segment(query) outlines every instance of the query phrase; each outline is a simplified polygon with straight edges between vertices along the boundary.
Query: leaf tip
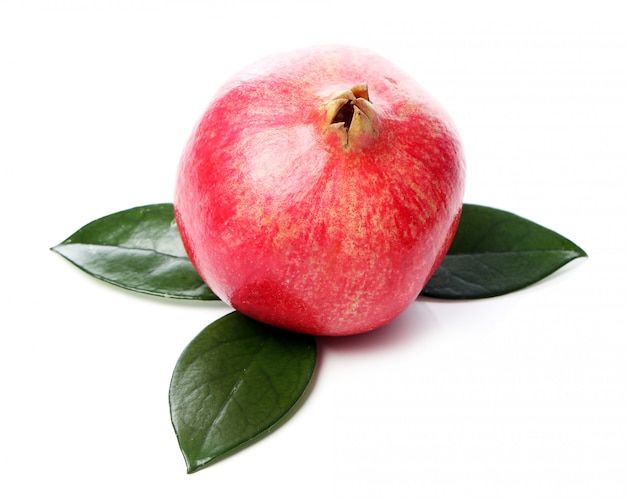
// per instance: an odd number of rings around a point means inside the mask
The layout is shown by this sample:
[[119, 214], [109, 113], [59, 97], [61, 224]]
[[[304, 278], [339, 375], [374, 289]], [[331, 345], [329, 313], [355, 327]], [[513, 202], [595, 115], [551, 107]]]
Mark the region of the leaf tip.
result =
[[194, 473], [198, 471], [204, 467], [204, 464], [203, 464], [196, 462], [190, 463], [192, 462], [187, 462], [186, 465], [186, 471], [188, 475], [194, 474]]

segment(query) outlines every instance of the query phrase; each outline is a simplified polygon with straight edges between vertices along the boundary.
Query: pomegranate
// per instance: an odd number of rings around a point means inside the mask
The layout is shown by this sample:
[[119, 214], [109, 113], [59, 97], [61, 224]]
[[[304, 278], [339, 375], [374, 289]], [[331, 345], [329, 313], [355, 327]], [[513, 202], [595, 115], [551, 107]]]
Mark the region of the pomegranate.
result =
[[320, 335], [350, 335], [375, 329], [391, 321], [414, 301], [447, 252], [457, 227], [462, 205], [465, 170], [463, 152], [456, 129], [447, 113], [409, 76], [382, 57], [365, 49], [341, 46], [320, 46], [274, 55], [243, 70], [222, 87], [195, 128], [179, 164], [174, 204], [177, 222], [190, 259], [210, 288], [223, 300], [251, 318], [289, 330]]

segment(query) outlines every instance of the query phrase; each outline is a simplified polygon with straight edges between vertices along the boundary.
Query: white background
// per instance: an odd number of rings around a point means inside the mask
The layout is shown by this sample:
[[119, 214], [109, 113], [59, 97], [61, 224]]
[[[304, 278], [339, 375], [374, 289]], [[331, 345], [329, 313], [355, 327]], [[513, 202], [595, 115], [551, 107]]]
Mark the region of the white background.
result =
[[[40, 2], [18, 0], [0, 3], [0, 201], [2, 205], [0, 391], [0, 496], [10, 498], [188, 497], [369, 498], [626, 498], [626, 418], [625, 237], [626, 41], [622, 16], [606, 2], [359, 1], [108, 1]], [[273, 434], [253, 446], [194, 475], [187, 475], [169, 418], [167, 391], [174, 364], [187, 343], [205, 326], [230, 310], [224, 305], [173, 302], [130, 293], [91, 279], [48, 249], [89, 221], [136, 205], [172, 201], [176, 164], [188, 134], [220, 84], [237, 70], [261, 56], [300, 46], [337, 42], [369, 47], [396, 62], [442, 102], [456, 121], [465, 145], [468, 167], [466, 201], [509, 210], [562, 233], [591, 255], [527, 290], [496, 299], [455, 303], [419, 300], [386, 329], [357, 337], [319, 340], [319, 372], [301, 409]]]

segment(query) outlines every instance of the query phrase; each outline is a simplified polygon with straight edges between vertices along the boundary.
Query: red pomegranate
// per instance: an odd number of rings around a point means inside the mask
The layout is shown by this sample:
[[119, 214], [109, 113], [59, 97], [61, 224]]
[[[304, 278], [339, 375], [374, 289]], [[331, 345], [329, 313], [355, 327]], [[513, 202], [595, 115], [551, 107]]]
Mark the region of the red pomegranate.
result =
[[203, 279], [220, 298], [247, 316], [289, 330], [320, 335], [348, 335], [373, 330], [391, 321], [414, 301], [445, 255], [455, 233], [461, 211], [464, 183], [464, 159], [459, 137], [449, 116], [413, 79], [384, 58], [365, 49], [341, 46], [322, 46], [274, 55], [247, 68], [223, 85], [194, 130], [180, 161], [174, 204], [177, 222], [189, 257]]

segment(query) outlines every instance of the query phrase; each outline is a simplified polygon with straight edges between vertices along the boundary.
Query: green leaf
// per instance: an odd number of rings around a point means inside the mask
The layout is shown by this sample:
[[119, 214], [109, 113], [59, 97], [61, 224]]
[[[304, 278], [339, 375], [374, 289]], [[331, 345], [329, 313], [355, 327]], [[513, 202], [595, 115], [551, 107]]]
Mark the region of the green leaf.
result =
[[217, 296], [209, 289], [199, 276], [189, 260], [183, 246], [175, 220], [172, 204], [165, 203], [138, 207], [116, 213], [96, 220], [84, 226], [64, 241], [52, 249], [92, 276], [124, 288], [148, 294], [174, 298], [202, 300], [218, 300]]
[[472, 299], [492, 297], [516, 291], [539, 281], [574, 259], [588, 255], [571, 241], [555, 232], [514, 214], [488, 207], [465, 204], [458, 229], [450, 249], [444, 260], [422, 291], [422, 296], [450, 299]]
[[281, 420], [291, 412], [309, 384], [316, 365], [316, 342], [313, 336], [287, 332], [258, 322], [238, 312], [232, 312], [206, 327], [188, 346], [179, 358], [172, 377], [169, 394], [171, 418], [189, 473], [211, 464], [218, 458], [227, 456], [265, 435]]

